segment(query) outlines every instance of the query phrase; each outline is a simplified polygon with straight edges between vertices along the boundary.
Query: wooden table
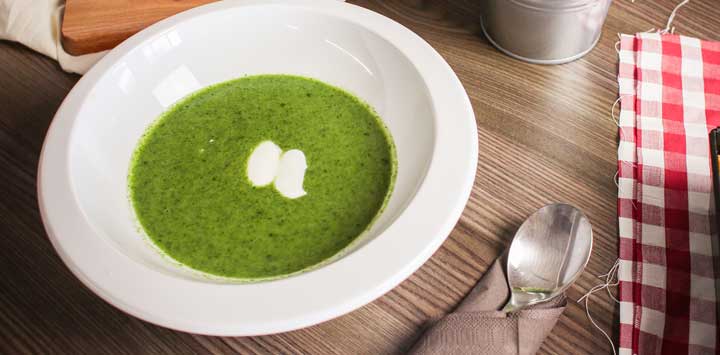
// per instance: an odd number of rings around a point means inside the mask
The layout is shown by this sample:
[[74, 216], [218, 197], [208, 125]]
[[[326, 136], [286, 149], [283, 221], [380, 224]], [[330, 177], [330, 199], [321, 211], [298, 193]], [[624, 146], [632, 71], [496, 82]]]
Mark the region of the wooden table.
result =
[[[0, 43], [0, 239], [0, 353], [203, 353], [207, 352], [384, 354], [403, 352], [415, 342], [428, 321], [451, 311], [505, 247], [524, 218], [545, 203], [564, 201], [580, 207], [591, 219], [595, 234], [595, 248], [586, 272], [567, 294], [574, 301], [599, 281], [595, 276], [606, 272], [617, 258], [616, 195], [615, 185], [617, 130], [610, 116], [610, 108], [617, 95], [616, 80], [617, 57], [613, 47], [618, 32], [631, 33], [663, 26], [676, 1], [614, 1], [599, 45], [583, 59], [561, 66], [537, 66], [517, 61], [500, 54], [458, 16], [458, 9], [444, 1], [399, 1], [359, 0], [355, 2], [393, 18], [419, 34], [441, 53], [457, 73], [470, 97], [477, 117], [480, 152], [476, 183], [465, 212], [442, 248], [417, 272], [392, 291], [359, 310], [314, 327], [273, 336], [233, 338], [199, 336], [169, 330], [139, 320], [117, 310], [83, 287], [62, 263], [47, 238], [38, 213], [35, 184], [38, 159], [44, 135], [59, 104], [79, 77], [61, 72], [56, 63], [17, 44]], [[540, 352], [569, 354], [610, 353], [610, 347], [600, 333], [592, 328], [582, 307], [572, 300]], [[715, 0], [693, 0], [676, 18], [677, 33], [720, 41], [720, 9]], [[592, 298], [592, 311], [598, 323], [617, 339], [618, 307], [604, 294]]]

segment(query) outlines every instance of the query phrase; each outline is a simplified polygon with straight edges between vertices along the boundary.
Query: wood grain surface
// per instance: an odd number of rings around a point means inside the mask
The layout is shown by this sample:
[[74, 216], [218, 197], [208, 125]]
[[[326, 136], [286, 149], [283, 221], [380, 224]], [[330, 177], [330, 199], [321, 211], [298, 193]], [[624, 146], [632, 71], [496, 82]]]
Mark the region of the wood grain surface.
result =
[[[140, 354], [144, 353], [389, 354], [405, 352], [416, 340], [429, 322], [452, 310], [506, 246], [523, 219], [544, 204], [561, 201], [579, 206], [592, 221], [596, 238], [594, 251], [586, 272], [567, 293], [574, 301], [599, 281], [594, 275], [604, 274], [617, 258], [616, 188], [612, 180], [616, 170], [617, 131], [610, 117], [610, 108], [617, 95], [616, 77], [617, 59], [613, 46], [619, 32], [629, 33], [662, 27], [676, 2], [672, 0], [642, 1], [617, 0], [612, 5], [601, 41], [591, 53], [578, 61], [560, 66], [531, 65], [508, 58], [492, 48], [471, 23], [464, 23], [462, 12], [443, 1], [395, 1], [359, 0], [353, 1], [396, 20], [422, 36], [451, 64], [468, 92], [477, 117], [480, 152], [476, 183], [465, 211], [445, 243], [426, 264], [394, 290], [362, 308], [326, 323], [293, 332], [269, 336], [230, 338], [200, 336], [173, 331], [138, 320], [110, 306], [81, 285], [62, 263], [46, 237], [38, 212], [35, 186], [38, 158], [44, 136], [57, 107], [79, 77], [63, 73], [55, 63], [16, 44], [0, 43], [0, 244], [0, 353], [87, 353]], [[610, 354], [608, 342], [590, 325], [583, 308], [572, 300], [540, 352], [544, 354]], [[720, 41], [720, 8], [715, 0], [694, 0], [680, 11], [675, 21], [677, 33]], [[618, 308], [605, 293], [591, 299], [592, 312], [597, 322], [617, 339]]]
[[69, 54], [78, 55], [96, 52], [112, 48], [130, 36], [146, 27], [167, 17], [187, 9], [218, 0], [101, 0], [66, 0], [66, 4], [63, 21], [61, 28], [61, 38], [64, 48]]

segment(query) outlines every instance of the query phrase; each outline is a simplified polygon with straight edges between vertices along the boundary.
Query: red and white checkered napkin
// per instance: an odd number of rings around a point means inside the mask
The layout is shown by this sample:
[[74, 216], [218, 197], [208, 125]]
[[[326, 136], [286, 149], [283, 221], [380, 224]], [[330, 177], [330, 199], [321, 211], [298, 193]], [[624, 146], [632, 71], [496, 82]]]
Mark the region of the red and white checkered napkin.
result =
[[719, 349], [717, 335], [715, 283], [712, 260], [711, 227], [712, 180], [708, 132], [720, 123], [720, 43], [669, 34], [640, 33], [621, 36], [618, 79], [621, 102], [618, 160], [619, 172], [618, 212], [619, 216], [620, 254], [619, 278], [620, 282], [620, 354], [713, 354]]

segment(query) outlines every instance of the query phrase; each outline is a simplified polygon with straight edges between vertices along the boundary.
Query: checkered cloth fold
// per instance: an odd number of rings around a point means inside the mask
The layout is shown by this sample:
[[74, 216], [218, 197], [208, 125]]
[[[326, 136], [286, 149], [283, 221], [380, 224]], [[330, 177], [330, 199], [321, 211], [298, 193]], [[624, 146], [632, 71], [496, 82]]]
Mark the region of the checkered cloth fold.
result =
[[640, 33], [621, 36], [618, 79], [620, 99], [618, 166], [619, 183], [618, 202], [620, 244], [619, 248], [620, 354], [715, 354], [719, 349], [717, 332], [715, 278], [711, 242], [712, 202], [712, 182], [708, 132], [720, 124], [720, 43], [669, 34]]

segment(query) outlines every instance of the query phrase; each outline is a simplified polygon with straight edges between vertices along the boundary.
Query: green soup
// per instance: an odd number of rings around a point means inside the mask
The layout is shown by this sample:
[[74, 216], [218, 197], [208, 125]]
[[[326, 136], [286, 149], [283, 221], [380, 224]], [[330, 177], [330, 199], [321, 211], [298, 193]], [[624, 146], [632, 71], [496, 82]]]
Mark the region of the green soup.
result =
[[[389, 198], [395, 178], [396, 160], [392, 139], [380, 119], [368, 105], [345, 91], [313, 79], [286, 75], [261, 75], [240, 78], [203, 89], [178, 102], [150, 127], [138, 144], [132, 160], [129, 175], [130, 198], [139, 222], [147, 235], [161, 250], [182, 264], [207, 273], [241, 279], [265, 279], [295, 273], [322, 262], [342, 250], [370, 226]], [[305, 154], [307, 165], [302, 186], [308, 194], [294, 199], [283, 197], [273, 185], [258, 187], [252, 185], [246, 172], [249, 157], [260, 143], [269, 140], [285, 150], [298, 149]]]

